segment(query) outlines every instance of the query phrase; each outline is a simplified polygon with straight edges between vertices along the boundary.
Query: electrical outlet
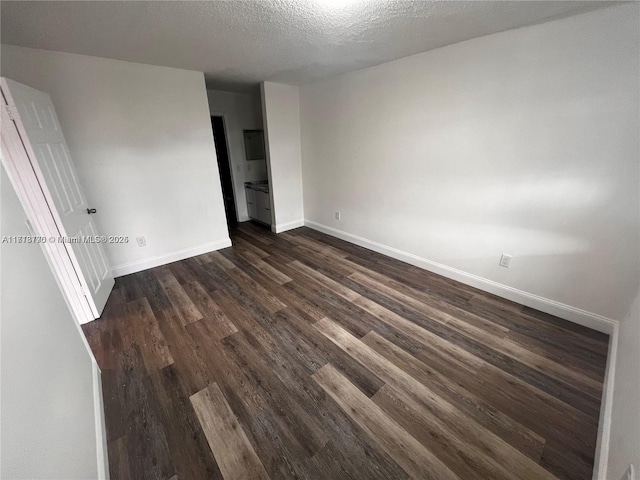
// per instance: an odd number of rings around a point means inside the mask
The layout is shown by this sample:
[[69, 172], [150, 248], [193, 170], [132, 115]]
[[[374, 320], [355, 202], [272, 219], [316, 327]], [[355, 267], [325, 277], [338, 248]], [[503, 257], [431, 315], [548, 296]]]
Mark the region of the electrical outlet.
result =
[[512, 257], [511, 255], [504, 254], [501, 256], [500, 263], [499, 261], [500, 266], [507, 268], [509, 268], [511, 263]]
[[630, 464], [627, 470], [623, 476], [621, 480], [636, 480], [634, 465]]
[[146, 245], [146, 240], [144, 236], [139, 236], [141, 237], [136, 237], [136, 240], [139, 247], [145, 247]]
[[247, 171], [251, 171], [252, 169], [251, 163], [249, 162], [247, 162]]
[[341, 220], [341, 215], [340, 211], [335, 211], [335, 219], [337, 220]]

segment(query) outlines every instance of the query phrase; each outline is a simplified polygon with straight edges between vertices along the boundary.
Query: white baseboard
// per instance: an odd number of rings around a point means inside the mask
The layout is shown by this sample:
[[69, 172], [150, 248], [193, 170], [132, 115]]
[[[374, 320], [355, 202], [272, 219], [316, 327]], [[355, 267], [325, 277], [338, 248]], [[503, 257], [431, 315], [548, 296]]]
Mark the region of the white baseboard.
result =
[[619, 330], [619, 325], [615, 324], [614, 330], [610, 335], [609, 346], [600, 411], [599, 422], [592, 480], [607, 480], [607, 474], [610, 443], [614, 386], [616, 365]]
[[290, 222], [278, 224], [272, 226], [272, 230], [275, 234], [280, 233], [290, 230], [301, 227], [305, 225], [305, 220], [301, 219]]
[[601, 332], [611, 335], [618, 322], [603, 316], [514, 288], [470, 273], [441, 264], [395, 248], [388, 246], [309, 220], [304, 220], [305, 226], [363, 247], [457, 281], [543, 312], [556, 316]]
[[92, 359], [93, 373], [93, 384], [94, 406], [95, 416], [96, 444], [97, 464], [98, 480], [109, 480], [110, 476], [108, 460], [108, 455], [106, 429], [103, 398], [101, 380], [101, 371], [96, 361]]
[[174, 262], [213, 251], [232, 246], [231, 240], [227, 238], [215, 242], [211, 242], [198, 246], [161, 255], [111, 267], [114, 277], [118, 277]]

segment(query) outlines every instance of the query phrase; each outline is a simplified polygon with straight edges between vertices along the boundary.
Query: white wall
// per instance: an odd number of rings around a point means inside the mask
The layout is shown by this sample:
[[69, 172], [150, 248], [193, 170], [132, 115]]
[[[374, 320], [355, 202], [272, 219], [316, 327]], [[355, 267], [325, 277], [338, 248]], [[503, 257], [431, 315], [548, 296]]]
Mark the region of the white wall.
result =
[[[93, 363], [76, 324], [39, 245], [3, 243], [0, 247], [0, 314], [2, 321], [0, 352], [2, 402], [0, 406], [0, 452], [2, 459], [0, 477], [8, 479], [82, 479], [97, 478], [98, 467], [93, 388]], [[25, 224], [26, 216], [4, 170], [0, 167], [1, 197], [0, 236], [29, 235]]]
[[239, 221], [245, 221], [249, 219], [244, 188], [244, 182], [268, 179], [266, 161], [246, 161], [244, 145], [243, 130], [263, 129], [260, 93], [255, 95], [211, 90], [207, 90], [210, 111], [211, 115], [222, 115], [225, 122], [234, 189], [236, 208]]
[[634, 464], [636, 472], [640, 472], [640, 291], [637, 296], [627, 317], [620, 322], [619, 329], [612, 412], [611, 430], [607, 468], [607, 479], [618, 479], [622, 477], [629, 464]]
[[[461, 272], [463, 278], [523, 294], [569, 313], [584, 311], [614, 319], [622, 319], [638, 289], [639, 241], [638, 228], [640, 96], [639, 89], [639, 3], [613, 7], [534, 26], [486, 36], [302, 87], [300, 93], [305, 219], [408, 253], [411, 258], [437, 262], [446, 272]], [[509, 270], [497, 265], [503, 252], [514, 256]], [[342, 212], [342, 221], [333, 219], [336, 209]]]
[[261, 87], [265, 137], [274, 223], [272, 228], [276, 233], [301, 226], [304, 220], [302, 178], [299, 96], [298, 87], [268, 82], [262, 82]]
[[[50, 94], [89, 201], [98, 212], [94, 219], [102, 235], [129, 235], [129, 244], [106, 245], [106, 251], [116, 276], [230, 245], [229, 241], [203, 75], [197, 72], [138, 64], [94, 57], [2, 45], [2, 75]], [[140, 249], [134, 240], [138, 236], [146, 236], [147, 246]]]

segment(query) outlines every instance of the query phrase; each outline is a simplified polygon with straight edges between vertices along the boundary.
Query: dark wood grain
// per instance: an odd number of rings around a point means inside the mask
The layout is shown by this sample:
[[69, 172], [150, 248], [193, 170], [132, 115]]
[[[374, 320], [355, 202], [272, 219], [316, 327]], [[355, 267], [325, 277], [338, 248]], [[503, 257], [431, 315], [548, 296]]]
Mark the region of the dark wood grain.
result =
[[381, 480], [415, 478], [543, 479], [580, 480], [592, 477], [601, 396], [609, 337], [303, 227], [278, 235], [247, 222], [231, 231], [233, 247], [119, 278], [101, 318], [82, 327], [102, 370], [111, 479], [233, 479], [237, 478]]

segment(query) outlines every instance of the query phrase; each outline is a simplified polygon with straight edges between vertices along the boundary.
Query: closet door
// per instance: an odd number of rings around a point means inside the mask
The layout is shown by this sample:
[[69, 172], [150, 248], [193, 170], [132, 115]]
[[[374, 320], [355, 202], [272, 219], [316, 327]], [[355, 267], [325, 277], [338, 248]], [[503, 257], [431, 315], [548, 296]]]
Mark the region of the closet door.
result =
[[[114, 285], [114, 280], [107, 261], [103, 246], [105, 238], [100, 236], [91, 216], [99, 213], [88, 204], [80, 184], [51, 100], [48, 94], [2, 77], [3, 103], [16, 127], [26, 153], [23, 164], [13, 166], [21, 176], [32, 175], [32, 179], [26, 178], [22, 180], [37, 182], [42, 190], [43, 201], [32, 205], [34, 216], [51, 215], [58, 231], [56, 242], [60, 242], [59, 238], [65, 239], [60, 245], [68, 254], [67, 270], [66, 281], [76, 281], [76, 294], [87, 298], [92, 317], [80, 323], [99, 317]], [[33, 219], [34, 228], [39, 223]], [[44, 232], [33, 232], [38, 236]]]

